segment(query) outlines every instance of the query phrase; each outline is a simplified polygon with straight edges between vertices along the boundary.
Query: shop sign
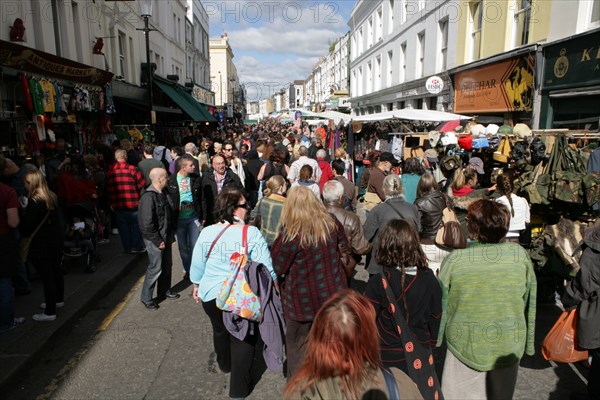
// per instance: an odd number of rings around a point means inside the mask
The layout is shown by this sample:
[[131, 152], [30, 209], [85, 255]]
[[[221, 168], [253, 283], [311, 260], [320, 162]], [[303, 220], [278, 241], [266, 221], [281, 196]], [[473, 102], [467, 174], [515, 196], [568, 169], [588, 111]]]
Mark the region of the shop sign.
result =
[[196, 100], [204, 104], [214, 104], [213, 97], [214, 94], [210, 91], [197, 85], [194, 85], [192, 92], [192, 97]]
[[475, 68], [457, 73], [455, 79], [455, 95], [454, 112], [459, 113], [502, 112], [524, 111], [531, 112], [533, 104], [535, 60], [533, 54]]
[[583, 85], [588, 86], [600, 83], [600, 30], [590, 34], [582, 35], [573, 39], [559, 43], [555, 45], [550, 45], [544, 48], [544, 56], [545, 60], [544, 71], [543, 89], [557, 89]]
[[30, 73], [39, 74], [75, 81], [80, 83], [98, 85], [103, 85], [109, 82], [112, 78], [113, 74], [107, 71], [83, 64], [51, 54], [10, 42], [4, 41], [0, 41], [0, 65], [10, 67]]
[[444, 88], [444, 84], [443, 79], [437, 76], [433, 76], [429, 78], [428, 78], [425, 85], [427, 91], [432, 94], [437, 94], [441, 93]]

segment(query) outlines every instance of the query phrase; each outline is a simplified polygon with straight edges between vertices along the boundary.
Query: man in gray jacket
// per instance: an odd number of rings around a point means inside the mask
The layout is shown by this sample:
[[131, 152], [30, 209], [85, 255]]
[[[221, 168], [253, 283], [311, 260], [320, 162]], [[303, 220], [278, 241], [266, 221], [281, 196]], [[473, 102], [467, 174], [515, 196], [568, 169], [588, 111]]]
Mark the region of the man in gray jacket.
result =
[[141, 194], [138, 209], [138, 220], [141, 232], [146, 246], [149, 262], [141, 293], [141, 301], [147, 309], [154, 310], [159, 308], [158, 304], [153, 300], [152, 295], [158, 280], [157, 297], [159, 301], [166, 298], [175, 299], [181, 296], [171, 290], [172, 252], [172, 245], [174, 238], [173, 210], [168, 197], [163, 191], [167, 183], [167, 171], [163, 168], [153, 168], [149, 175], [151, 183]]

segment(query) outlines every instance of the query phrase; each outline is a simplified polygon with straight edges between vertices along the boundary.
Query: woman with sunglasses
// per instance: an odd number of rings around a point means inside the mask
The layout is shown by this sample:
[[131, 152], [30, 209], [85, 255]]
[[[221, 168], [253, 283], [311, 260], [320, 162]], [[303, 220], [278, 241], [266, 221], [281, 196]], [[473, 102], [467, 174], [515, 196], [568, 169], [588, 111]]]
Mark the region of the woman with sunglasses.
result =
[[[216, 299], [224, 281], [230, 276], [230, 259], [233, 253], [241, 251], [242, 235], [243, 228], [249, 215], [249, 207], [246, 199], [239, 189], [224, 188], [217, 198], [214, 209], [214, 219], [216, 223], [206, 227], [202, 230], [194, 248], [190, 272], [190, 278], [194, 285], [193, 297], [197, 304], [202, 302], [202, 306], [211, 321], [216, 359], [220, 370], [225, 373], [231, 372], [229, 394], [230, 398], [246, 398], [256, 383], [251, 372], [256, 362], [263, 362], [262, 350], [256, 344], [261, 343], [258, 325], [251, 329], [244, 339], [240, 340], [229, 333], [223, 322], [223, 311], [216, 307]], [[247, 251], [248, 259], [263, 264], [275, 280], [276, 276], [273, 271], [271, 259], [266, 242], [259, 230], [253, 226], [249, 226], [247, 234], [248, 247]]]

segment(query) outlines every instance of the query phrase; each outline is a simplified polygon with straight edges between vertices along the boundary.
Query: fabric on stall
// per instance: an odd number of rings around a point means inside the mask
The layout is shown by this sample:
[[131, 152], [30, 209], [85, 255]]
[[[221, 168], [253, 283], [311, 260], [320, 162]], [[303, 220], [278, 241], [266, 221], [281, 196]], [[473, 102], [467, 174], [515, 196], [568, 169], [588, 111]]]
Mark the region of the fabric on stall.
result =
[[38, 81], [34, 78], [29, 78], [29, 84], [30, 92], [33, 104], [33, 109], [35, 114], [44, 114], [43, 100], [42, 102], [43, 96], [43, 91], [41, 86]]
[[26, 103], [26, 105], [29, 111], [33, 111], [34, 109], [33, 103], [31, 95], [29, 82], [27, 76], [28, 75], [23, 74], [22, 79], [22, 85]]
[[53, 83], [45, 79], [41, 79], [39, 83], [42, 89], [42, 96], [43, 112], [55, 112], [55, 104], [56, 94], [55, 89]]
[[107, 114], [112, 114], [116, 112], [116, 108], [115, 107], [113, 98], [111, 85], [108, 82], [104, 87], [106, 111]]
[[397, 160], [401, 160], [403, 158], [404, 144], [404, 143], [401, 136], [395, 135], [392, 140], [391, 148], [391, 152]]

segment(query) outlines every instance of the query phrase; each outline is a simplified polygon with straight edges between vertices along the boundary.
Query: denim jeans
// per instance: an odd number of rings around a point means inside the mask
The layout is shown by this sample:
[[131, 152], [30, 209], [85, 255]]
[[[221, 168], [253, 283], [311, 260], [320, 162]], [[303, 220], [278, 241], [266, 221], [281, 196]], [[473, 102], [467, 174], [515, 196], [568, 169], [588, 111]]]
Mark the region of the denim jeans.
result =
[[144, 239], [146, 247], [149, 262], [141, 292], [141, 301], [148, 304], [152, 299], [154, 288], [158, 281], [157, 297], [163, 297], [170, 288], [171, 284], [172, 258], [172, 244], [166, 244], [165, 249], [161, 250], [149, 240]]
[[199, 236], [201, 228], [199, 225], [198, 217], [190, 217], [192, 218], [180, 219], [178, 220], [177, 225], [176, 238], [183, 266], [185, 272], [189, 274], [193, 250]]
[[14, 317], [14, 293], [12, 281], [11, 277], [4, 277], [0, 279], [0, 332], [8, 329], [12, 326]]
[[116, 221], [123, 247], [125, 252], [130, 252], [133, 250], [141, 250], [144, 248], [144, 244], [137, 217], [137, 211], [132, 211], [116, 210]]

